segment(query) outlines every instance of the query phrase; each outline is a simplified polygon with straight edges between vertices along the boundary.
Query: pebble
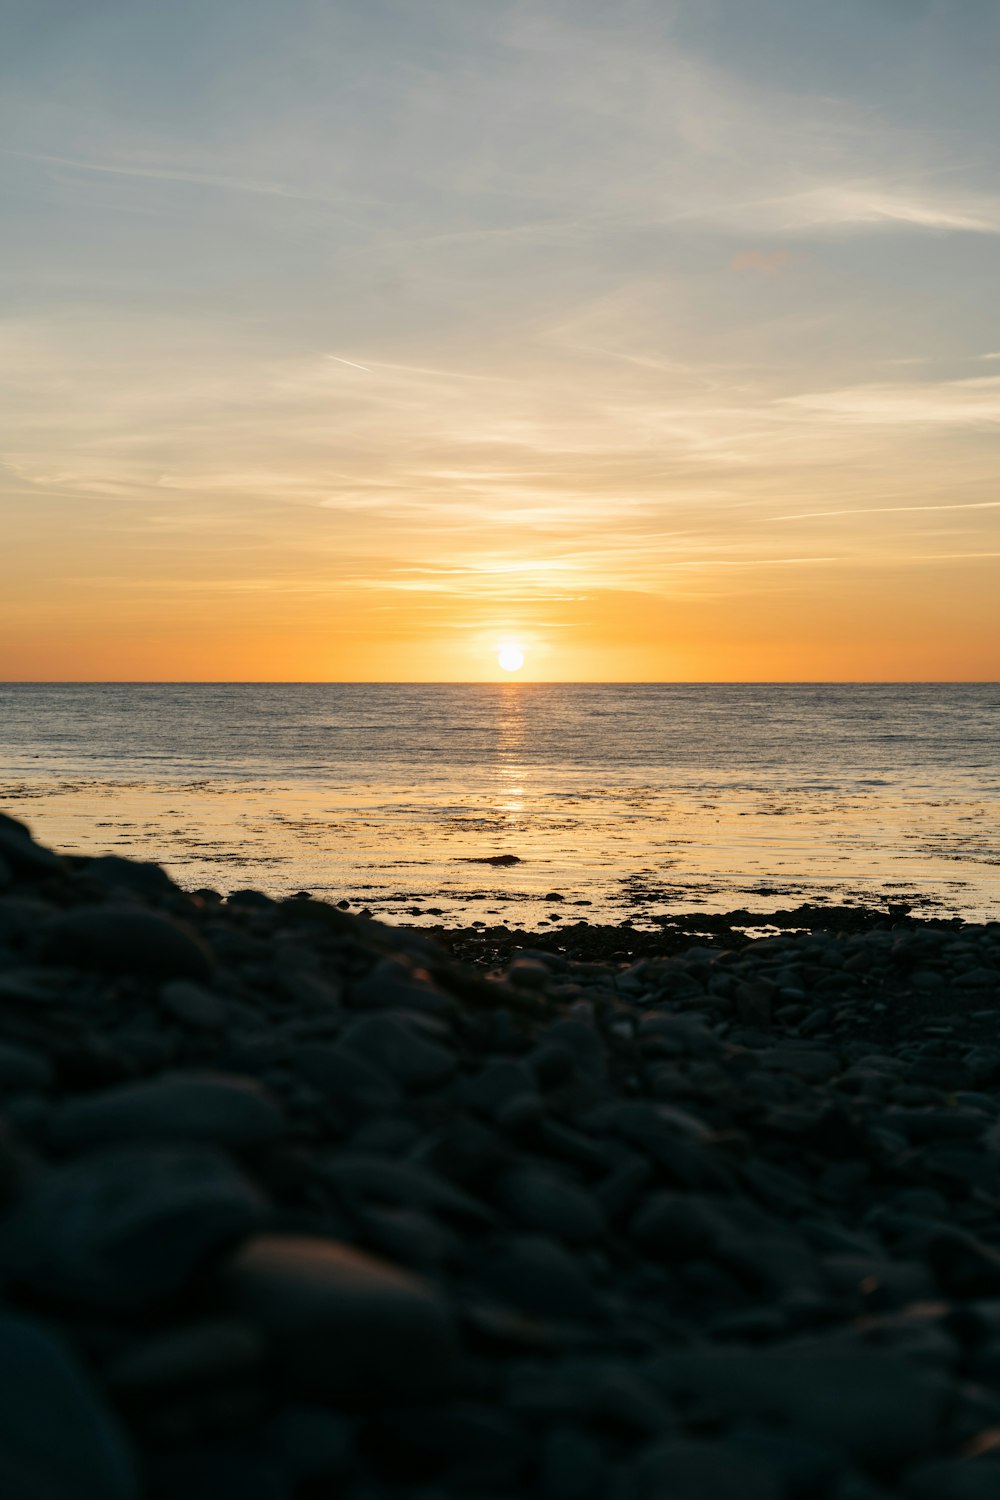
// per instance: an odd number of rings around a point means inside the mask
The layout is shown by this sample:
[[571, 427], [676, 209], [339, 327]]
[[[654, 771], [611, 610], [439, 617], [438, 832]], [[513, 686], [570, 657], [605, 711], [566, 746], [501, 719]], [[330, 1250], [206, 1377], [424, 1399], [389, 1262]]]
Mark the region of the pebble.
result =
[[151, 1304], [178, 1291], [210, 1257], [259, 1228], [267, 1214], [262, 1195], [220, 1154], [208, 1148], [149, 1146], [95, 1152], [44, 1173], [8, 1218], [0, 1248], [0, 1260], [16, 1281], [54, 1302], [127, 1309]]
[[301, 1396], [350, 1402], [429, 1394], [450, 1387], [458, 1365], [455, 1331], [446, 1306], [424, 1283], [393, 1266], [344, 1243], [317, 1238], [264, 1235], [251, 1239], [230, 1261], [220, 1276], [220, 1292], [225, 1301], [262, 1331], [273, 1347], [289, 1389]]
[[20, 1500], [64, 1500], [77, 1493], [118, 1500], [293, 1500], [328, 1493], [350, 1500], [611, 1499], [758, 1496], [765, 1500], [980, 1500], [1000, 1473], [1000, 1050], [990, 992], [1000, 992], [1000, 927], [817, 907], [784, 918], [799, 929], [748, 942], [735, 915], [665, 919], [658, 932], [565, 922], [530, 935], [499, 925], [416, 933], [348, 915], [318, 898], [278, 901], [256, 892], [184, 894], [155, 864], [51, 855], [0, 815], [0, 1276], [5, 1306], [0, 1336], [0, 1489]]
[[46, 959], [87, 968], [128, 972], [156, 977], [182, 977], [200, 980], [210, 979], [213, 967], [210, 949], [192, 930], [172, 918], [159, 913], [126, 907], [81, 907], [52, 919], [43, 926], [39, 934], [39, 949]]
[[604, 1229], [603, 1215], [591, 1197], [579, 1188], [551, 1174], [531, 1169], [515, 1168], [503, 1174], [497, 1185], [497, 1196], [503, 1205], [525, 1229], [541, 1231], [571, 1244], [583, 1244], [599, 1239]]
[[[45, 1090], [51, 1086], [54, 1076], [54, 1070], [48, 1058], [37, 1049], [0, 1041], [0, 1091]], [[0, 992], [0, 1004], [3, 997]]]
[[33, 1319], [7, 1313], [0, 1317], [0, 1470], [5, 1500], [139, 1500], [141, 1490], [137, 1464], [126, 1432], [79, 1359], [54, 1330]]
[[201, 986], [186, 980], [171, 980], [160, 987], [160, 1002], [168, 1015], [185, 1026], [212, 1031], [222, 1030], [226, 1024], [228, 1012], [224, 1001], [210, 991]]
[[353, 1023], [342, 1036], [342, 1048], [377, 1066], [404, 1088], [418, 1090], [436, 1087], [450, 1078], [457, 1068], [457, 1058], [451, 1050], [419, 1035], [414, 1027], [388, 1014], [363, 1018]]
[[260, 1147], [277, 1139], [285, 1129], [282, 1113], [265, 1089], [254, 1080], [217, 1074], [166, 1073], [155, 1079], [79, 1097], [57, 1108], [51, 1119], [52, 1142], [63, 1151], [81, 1152], [99, 1146], [145, 1139], [164, 1142], [199, 1142], [237, 1149]]

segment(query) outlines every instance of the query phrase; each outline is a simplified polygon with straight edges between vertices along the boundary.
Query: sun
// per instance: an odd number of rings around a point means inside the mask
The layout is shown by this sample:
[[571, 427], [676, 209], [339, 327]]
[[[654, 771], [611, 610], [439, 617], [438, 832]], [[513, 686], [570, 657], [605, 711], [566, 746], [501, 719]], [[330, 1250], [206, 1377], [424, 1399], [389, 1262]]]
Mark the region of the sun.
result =
[[500, 648], [497, 658], [499, 666], [506, 672], [516, 672], [523, 667], [525, 659], [524, 652], [517, 642], [504, 642]]

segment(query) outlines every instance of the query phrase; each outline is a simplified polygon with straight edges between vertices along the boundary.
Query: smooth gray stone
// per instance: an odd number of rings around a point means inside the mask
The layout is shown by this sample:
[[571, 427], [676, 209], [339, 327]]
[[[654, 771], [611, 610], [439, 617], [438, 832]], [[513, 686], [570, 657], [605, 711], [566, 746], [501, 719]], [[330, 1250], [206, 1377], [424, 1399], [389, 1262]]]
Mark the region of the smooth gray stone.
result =
[[926, 1463], [907, 1473], [902, 1494], [909, 1500], [995, 1500], [1000, 1491], [1000, 1457], [988, 1453], [976, 1458], [941, 1459]]
[[639, 1436], [664, 1436], [673, 1429], [674, 1418], [670, 1410], [639, 1369], [625, 1361], [602, 1352], [596, 1354], [575, 1356], [564, 1362], [563, 1368], [569, 1379], [575, 1383], [579, 1398], [588, 1420]]
[[296, 1045], [290, 1053], [290, 1064], [302, 1078], [326, 1095], [337, 1105], [344, 1109], [352, 1119], [391, 1111], [401, 1100], [396, 1083], [381, 1069], [337, 1044], [316, 1042]]
[[443, 1491], [417, 1491], [427, 1500], [436, 1495], [476, 1496], [518, 1493], [528, 1449], [527, 1435], [517, 1418], [495, 1405], [467, 1398], [412, 1407], [388, 1414], [379, 1428], [382, 1439], [390, 1449], [405, 1453], [406, 1459], [446, 1470], [442, 1477]]
[[173, 889], [171, 880], [161, 866], [153, 862], [130, 860], [116, 855], [104, 855], [88, 860], [85, 869], [86, 875], [97, 880], [113, 889], [121, 889], [154, 898]]
[[105, 1384], [118, 1396], [144, 1397], [181, 1388], [212, 1384], [251, 1373], [261, 1365], [264, 1355], [263, 1341], [258, 1330], [249, 1324], [232, 1319], [215, 1319], [178, 1326], [148, 1336], [110, 1364], [104, 1373]]
[[455, 1003], [453, 998], [440, 989], [429, 984], [414, 982], [409, 967], [395, 960], [388, 960], [376, 966], [365, 979], [351, 984], [349, 998], [352, 1007], [363, 1010], [407, 1010], [432, 1016], [448, 1017], [455, 1012]]
[[671, 1396], [689, 1395], [708, 1402], [731, 1422], [743, 1419], [785, 1423], [794, 1431], [843, 1450], [861, 1462], [892, 1466], [920, 1456], [933, 1445], [945, 1412], [948, 1386], [937, 1374], [913, 1367], [907, 1359], [882, 1349], [848, 1350], [817, 1340], [807, 1347], [753, 1353], [730, 1349], [664, 1354], [653, 1359], [649, 1374]]
[[160, 988], [160, 1003], [171, 1018], [193, 1029], [214, 1031], [223, 1029], [227, 1023], [228, 1013], [225, 1001], [200, 985], [184, 980], [170, 980]]
[[24, 825], [16, 825], [13, 829], [0, 825], [0, 853], [6, 865], [16, 874], [41, 875], [54, 874], [66, 870], [65, 862], [56, 854], [34, 842], [27, 830], [19, 831]]
[[514, 1099], [534, 1094], [536, 1090], [536, 1084], [533, 1074], [523, 1063], [505, 1058], [490, 1059], [474, 1076], [463, 1078], [460, 1086], [462, 1097], [469, 1107], [492, 1119]]
[[671, 1439], [654, 1446], [638, 1458], [632, 1473], [634, 1500], [737, 1500], [783, 1500], [783, 1489], [773, 1471], [759, 1460], [725, 1443], [693, 1440]]
[[134, 1457], [127, 1437], [88, 1374], [67, 1345], [48, 1325], [15, 1315], [0, 1316], [0, 1471], [4, 1500], [116, 1500], [137, 1500], [139, 1488]]
[[540, 1231], [572, 1244], [585, 1244], [602, 1237], [605, 1232], [604, 1217], [598, 1205], [586, 1192], [555, 1175], [531, 1168], [515, 1168], [502, 1174], [496, 1188], [498, 1200], [526, 1229]]
[[0, 1259], [18, 1282], [54, 1300], [106, 1308], [133, 1308], [153, 1303], [179, 1290], [207, 1259], [261, 1227], [268, 1211], [259, 1193], [222, 1154], [207, 1147], [152, 1146], [141, 1149], [122, 1148], [93, 1153], [47, 1173], [6, 1221], [0, 1246]]
[[373, 1015], [356, 1021], [344, 1032], [341, 1043], [344, 1049], [381, 1068], [402, 1087], [408, 1090], [420, 1090], [434, 1087], [448, 1080], [457, 1069], [458, 1059], [451, 1050], [418, 1035], [416, 1031], [391, 1015]]
[[577, 1258], [552, 1240], [540, 1235], [511, 1236], [506, 1242], [485, 1250], [476, 1257], [476, 1280], [494, 1295], [527, 1312], [543, 1318], [590, 1321], [598, 1312], [598, 1302], [589, 1278]]
[[426, 1396], [447, 1387], [455, 1372], [458, 1351], [449, 1309], [424, 1282], [347, 1244], [325, 1239], [264, 1234], [251, 1240], [235, 1254], [220, 1274], [221, 1295], [240, 1315], [259, 1326], [272, 1344], [288, 1390], [315, 1399], [388, 1402], [409, 1395]]
[[45, 922], [39, 934], [40, 951], [45, 958], [85, 968], [125, 972], [154, 977], [183, 977], [204, 981], [211, 977], [213, 961], [210, 951], [193, 930], [162, 914], [133, 907], [82, 906]]
[[763, 1426], [745, 1426], [726, 1438], [726, 1446], [729, 1451], [776, 1475], [784, 1494], [803, 1497], [826, 1495], [835, 1477], [844, 1471], [844, 1457], [829, 1446], [810, 1441], [794, 1433]]
[[56, 1110], [51, 1123], [52, 1142], [64, 1150], [85, 1151], [94, 1147], [145, 1139], [172, 1143], [197, 1142], [235, 1148], [253, 1148], [276, 1140], [284, 1130], [283, 1114], [266, 1090], [255, 1080], [219, 1074], [179, 1072], [73, 1099]]
[[804, 1047], [778, 1046], [766, 1050], [759, 1054], [759, 1064], [766, 1070], [789, 1073], [809, 1082], [822, 1083], [833, 1077], [841, 1068], [836, 1054], [823, 1050]]
[[324, 1407], [297, 1402], [285, 1405], [276, 1417], [274, 1429], [275, 1442], [283, 1460], [283, 1466], [294, 1481], [322, 1479], [344, 1474], [350, 1466], [353, 1447], [353, 1426], [347, 1418]]
[[599, 1500], [606, 1494], [609, 1478], [608, 1461], [600, 1444], [594, 1436], [577, 1427], [561, 1426], [546, 1432], [542, 1440], [537, 1493], [541, 1500]]
[[32, 841], [32, 836], [29, 826], [22, 821], [6, 813], [0, 812], [0, 831], [9, 836], [16, 836], [24, 840]]
[[53, 1068], [47, 1057], [36, 1049], [0, 1040], [0, 1088], [6, 1091], [29, 1090], [46, 1090], [53, 1082]]
[[335, 1151], [323, 1160], [321, 1170], [323, 1177], [357, 1200], [374, 1199], [397, 1204], [412, 1204], [431, 1209], [477, 1229], [495, 1223], [495, 1216], [489, 1208], [447, 1180], [416, 1164], [360, 1152]]

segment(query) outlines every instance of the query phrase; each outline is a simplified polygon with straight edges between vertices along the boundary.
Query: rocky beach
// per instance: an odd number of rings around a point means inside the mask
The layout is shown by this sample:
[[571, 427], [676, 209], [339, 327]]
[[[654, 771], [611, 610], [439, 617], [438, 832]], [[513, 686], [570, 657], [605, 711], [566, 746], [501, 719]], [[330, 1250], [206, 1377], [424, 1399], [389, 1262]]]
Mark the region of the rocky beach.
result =
[[1000, 924], [914, 918], [903, 908], [805, 907], [769, 915], [772, 936], [748, 936], [749, 913], [665, 920], [656, 932], [570, 921], [543, 934], [485, 927], [431, 931], [389, 927], [312, 898], [180, 890], [156, 864], [54, 853], [0, 817], [0, 1374], [0, 1483], [5, 1500], [473, 1500], [878, 1500], [984, 1500], [1000, 1487]]

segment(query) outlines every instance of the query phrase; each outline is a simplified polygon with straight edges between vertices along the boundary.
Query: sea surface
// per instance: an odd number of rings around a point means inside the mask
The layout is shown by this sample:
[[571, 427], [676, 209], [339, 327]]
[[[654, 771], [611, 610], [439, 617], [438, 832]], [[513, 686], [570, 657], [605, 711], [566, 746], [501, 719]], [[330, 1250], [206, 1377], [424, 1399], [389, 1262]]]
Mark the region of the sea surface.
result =
[[522, 684], [493, 685], [234, 684], [0, 684], [0, 807], [28, 821], [39, 839], [66, 852], [109, 852], [161, 863], [182, 886], [228, 891], [250, 886], [278, 895], [304, 890], [400, 922], [459, 924], [479, 920], [522, 926], [631, 918], [641, 925], [661, 914], [746, 909], [760, 916], [807, 901], [886, 901], [970, 919], [1000, 919], [1000, 684], [776, 685]]

